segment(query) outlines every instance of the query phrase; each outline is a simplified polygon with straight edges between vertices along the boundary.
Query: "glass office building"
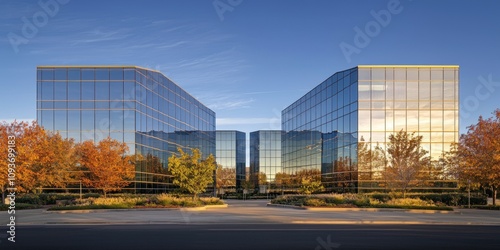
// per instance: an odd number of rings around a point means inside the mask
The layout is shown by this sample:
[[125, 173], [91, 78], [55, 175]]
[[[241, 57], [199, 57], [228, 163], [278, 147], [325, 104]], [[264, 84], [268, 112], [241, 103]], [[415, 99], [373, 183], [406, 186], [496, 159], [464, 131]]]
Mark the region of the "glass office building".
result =
[[232, 190], [236, 191], [236, 189], [241, 187], [241, 182], [246, 180], [246, 134], [243, 132], [231, 130], [216, 130], [216, 159], [219, 166], [223, 168], [224, 173], [220, 177], [226, 178], [230, 178], [230, 180], [224, 180], [224, 189]]
[[139, 191], [150, 191], [165, 190], [171, 187], [171, 180], [165, 173], [168, 157], [177, 152], [178, 146], [188, 151], [194, 148], [199, 148], [205, 157], [211, 154], [215, 155], [215, 113], [161, 73], [153, 70], [132, 66], [39, 66], [37, 70], [37, 121], [48, 131], [57, 131], [64, 137], [73, 138], [77, 143], [87, 140], [100, 141], [108, 136], [121, 142], [128, 143], [130, 154], [143, 155], [136, 167], [136, 179], [130, 188]]
[[[272, 184], [275, 180], [276, 173], [282, 172], [281, 163], [281, 150], [282, 130], [261, 130], [250, 133], [250, 170], [251, 180], [253, 180], [255, 185], [260, 186], [267, 184]], [[266, 179], [259, 179], [258, 176], [264, 177], [262, 174], [265, 174]]]
[[[285, 133], [283, 139], [283, 169], [285, 173], [293, 175], [302, 170], [310, 170], [321, 171], [323, 184], [330, 190], [357, 191], [385, 189], [386, 185], [381, 174], [386, 165], [369, 160], [358, 161], [359, 150], [374, 149], [377, 145], [384, 149], [390, 135], [402, 131], [413, 132], [423, 137], [422, 146], [435, 161], [449, 148], [451, 144], [458, 141], [459, 79], [459, 67], [450, 65], [417, 65], [413, 66], [393, 65], [362, 65], [340, 72], [334, 74], [298, 100], [282, 111], [282, 128]], [[447, 181], [440, 171], [435, 171], [429, 166], [429, 179], [421, 189], [441, 189], [454, 188], [454, 181]]]

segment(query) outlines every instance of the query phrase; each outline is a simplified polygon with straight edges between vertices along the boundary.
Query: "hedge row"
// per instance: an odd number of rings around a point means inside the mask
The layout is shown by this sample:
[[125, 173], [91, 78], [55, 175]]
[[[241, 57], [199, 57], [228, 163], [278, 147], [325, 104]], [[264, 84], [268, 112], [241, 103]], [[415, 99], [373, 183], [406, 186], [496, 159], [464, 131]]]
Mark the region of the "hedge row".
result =
[[[435, 203], [440, 203], [445, 204], [449, 206], [464, 206], [468, 205], [468, 194], [460, 193], [410, 193], [406, 194], [406, 198], [418, 198], [422, 200], [427, 200], [432, 201]], [[365, 195], [372, 198], [376, 199], [382, 202], [386, 202], [395, 196], [402, 196], [402, 194], [386, 193], [366, 193]], [[475, 195], [471, 195], [471, 205], [486, 205], [487, 201], [486, 196], [477, 194], [473, 194]]]

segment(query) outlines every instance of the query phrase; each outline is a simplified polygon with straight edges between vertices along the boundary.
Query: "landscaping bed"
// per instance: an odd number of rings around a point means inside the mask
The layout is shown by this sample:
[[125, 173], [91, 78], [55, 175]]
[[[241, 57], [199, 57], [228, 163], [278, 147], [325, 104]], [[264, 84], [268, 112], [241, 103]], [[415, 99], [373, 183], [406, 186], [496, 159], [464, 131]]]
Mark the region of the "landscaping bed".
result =
[[[36, 204], [20, 203], [16, 203], [15, 206], [15, 210], [32, 209], [36, 209], [41, 207], [41, 206]], [[1, 204], [3, 205], [0, 205], [0, 211], [8, 211], [10, 205], [5, 204]]]
[[430, 200], [424, 200], [416, 198], [393, 198], [386, 200], [381, 200], [358, 194], [323, 194], [319, 195], [289, 195], [281, 196], [271, 201], [271, 204], [291, 205], [301, 207], [316, 207], [339, 208], [385, 208], [408, 209], [440, 210], [452, 211], [453, 209], [445, 204], [441, 203], [436, 203]]
[[218, 198], [210, 197], [203, 197], [195, 199], [191, 197], [186, 197], [164, 194], [158, 195], [130, 195], [123, 197], [97, 198], [75, 199], [57, 206], [52, 207], [48, 210], [54, 211], [61, 210], [81, 210], [104, 209], [122, 209], [145, 208], [170, 208], [201, 207], [209, 205], [221, 205], [225, 204]]

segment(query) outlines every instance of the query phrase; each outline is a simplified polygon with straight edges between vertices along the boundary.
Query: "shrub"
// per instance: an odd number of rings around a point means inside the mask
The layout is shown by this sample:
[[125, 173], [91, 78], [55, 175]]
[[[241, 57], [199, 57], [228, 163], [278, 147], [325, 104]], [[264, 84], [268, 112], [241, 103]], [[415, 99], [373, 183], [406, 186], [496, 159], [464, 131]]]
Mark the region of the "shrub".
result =
[[200, 198], [201, 202], [205, 205], [220, 205], [224, 204], [219, 198], [213, 197], [209, 197], [205, 198]]
[[324, 199], [318, 198], [306, 198], [303, 205], [308, 206], [317, 207], [326, 206], [326, 203]]
[[400, 198], [398, 199], [393, 199], [387, 202], [386, 204], [390, 205], [405, 206], [433, 206], [435, 205], [434, 202], [430, 201], [425, 201], [420, 199], [410, 198]]

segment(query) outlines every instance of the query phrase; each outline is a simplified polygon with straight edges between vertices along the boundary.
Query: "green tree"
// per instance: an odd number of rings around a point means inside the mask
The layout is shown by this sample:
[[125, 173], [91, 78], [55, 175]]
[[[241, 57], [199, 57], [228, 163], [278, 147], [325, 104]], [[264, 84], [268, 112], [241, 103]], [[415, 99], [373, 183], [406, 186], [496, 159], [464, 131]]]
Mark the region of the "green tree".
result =
[[301, 181], [301, 186], [300, 184], [299, 192], [303, 194], [309, 195], [316, 192], [320, 192], [324, 190], [324, 188], [321, 182], [319, 181], [317, 181], [312, 178], [304, 177]]
[[205, 159], [201, 161], [201, 154], [199, 149], [192, 149], [192, 155], [185, 153], [181, 148], [177, 148], [180, 156], [172, 155], [168, 160], [168, 169], [173, 177], [173, 183], [178, 186], [183, 190], [193, 195], [193, 199], [197, 199], [197, 195], [205, 191], [207, 186], [214, 181], [213, 176], [216, 166], [215, 158], [211, 154]]
[[427, 156], [428, 152], [421, 147], [422, 136], [415, 136], [414, 132], [410, 134], [401, 130], [400, 132], [389, 136], [389, 141], [387, 145], [387, 164], [384, 174], [386, 180], [389, 186], [394, 189], [400, 189], [403, 193], [404, 198], [407, 191], [420, 182], [418, 176], [423, 168], [430, 165], [430, 157]]
[[467, 134], [461, 136], [458, 146], [458, 154], [462, 164], [458, 164], [459, 170], [459, 177], [463, 180], [468, 180], [491, 188], [493, 195], [493, 202], [496, 206], [496, 196], [497, 190], [500, 185], [500, 108], [494, 112], [494, 116], [487, 119], [480, 117], [477, 124], [469, 126]]

